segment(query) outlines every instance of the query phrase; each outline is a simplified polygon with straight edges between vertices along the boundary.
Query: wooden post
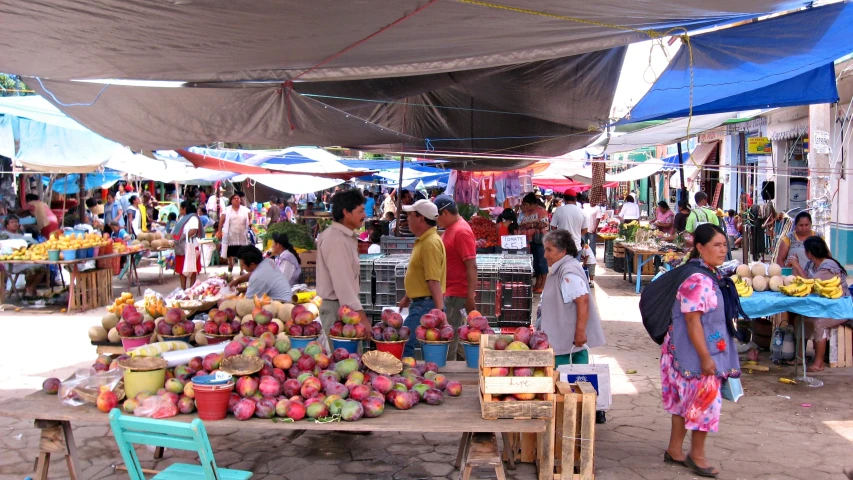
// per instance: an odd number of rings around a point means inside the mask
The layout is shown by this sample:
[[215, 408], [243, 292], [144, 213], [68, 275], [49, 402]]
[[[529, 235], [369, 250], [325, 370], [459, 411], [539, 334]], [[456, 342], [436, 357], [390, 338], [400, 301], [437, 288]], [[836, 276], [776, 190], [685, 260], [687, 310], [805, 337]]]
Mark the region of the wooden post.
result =
[[85, 191], [85, 173], [80, 173], [78, 177], [78, 202], [77, 209], [78, 223], [83, 223], [85, 216], [84, 189]]
[[[405, 155], [401, 155], [399, 177], [399, 181], [398, 186], [396, 190], [397, 194], [396, 205], [397, 215], [396, 213], [395, 229], [394, 236], [399, 236], [400, 224], [399, 218], [402, 211], [402, 190], [403, 172], [405, 159]], [[402, 144], [401, 149], [402, 151]]]
[[677, 150], [679, 161], [679, 172], [681, 184], [680, 195], [678, 195], [678, 201], [685, 200], [689, 201], [687, 198], [687, 192], [684, 173], [684, 166], [682, 148], [681, 142], [677, 142]]

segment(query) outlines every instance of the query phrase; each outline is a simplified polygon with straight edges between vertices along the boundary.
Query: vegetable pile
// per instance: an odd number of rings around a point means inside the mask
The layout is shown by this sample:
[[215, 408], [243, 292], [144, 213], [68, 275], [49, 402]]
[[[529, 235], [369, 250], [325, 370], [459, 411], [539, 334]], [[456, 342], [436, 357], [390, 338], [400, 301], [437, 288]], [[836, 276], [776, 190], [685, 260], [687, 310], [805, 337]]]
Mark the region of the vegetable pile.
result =
[[[480, 216], [475, 216], [469, 221], [476, 239], [478, 239], [478, 247], [490, 247], [498, 245], [499, 242], [497, 225], [488, 219]], [[481, 239], [485, 242], [480, 242]]]

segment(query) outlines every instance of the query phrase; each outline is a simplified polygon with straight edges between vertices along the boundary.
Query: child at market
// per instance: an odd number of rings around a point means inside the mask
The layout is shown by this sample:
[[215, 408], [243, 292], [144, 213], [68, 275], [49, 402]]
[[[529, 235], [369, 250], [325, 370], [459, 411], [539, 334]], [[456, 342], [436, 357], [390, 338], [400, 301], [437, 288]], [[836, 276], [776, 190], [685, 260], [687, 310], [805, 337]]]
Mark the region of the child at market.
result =
[[167, 232], [171, 232], [174, 228], [177, 222], [177, 216], [175, 212], [171, 212], [168, 214], [166, 228], [167, 228]]
[[594, 284], [595, 268], [597, 263], [595, 255], [592, 250], [588, 243], [584, 243], [581, 255], [582, 262], [584, 270], [587, 274], [589, 282], [589, 287], [594, 289]]
[[111, 231], [110, 238], [122, 240], [126, 238], [128, 235], [127, 231], [121, 227], [118, 221], [111, 221], [109, 227]]

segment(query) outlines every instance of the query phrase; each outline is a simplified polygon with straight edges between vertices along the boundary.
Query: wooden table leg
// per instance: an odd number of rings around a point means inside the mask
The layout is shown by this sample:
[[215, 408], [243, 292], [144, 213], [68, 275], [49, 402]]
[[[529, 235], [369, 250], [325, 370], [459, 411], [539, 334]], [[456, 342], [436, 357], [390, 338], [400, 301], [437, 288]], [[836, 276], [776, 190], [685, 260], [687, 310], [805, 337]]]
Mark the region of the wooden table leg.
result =
[[508, 465], [509, 470], [515, 470], [515, 452], [512, 440], [510, 436], [511, 434], [504, 431], [501, 435], [502, 437], [504, 450]]
[[455, 469], [460, 469], [465, 458], [468, 448], [470, 444], [472, 433], [470, 432], [463, 432], [459, 447], [455, 464]]
[[36, 463], [36, 470], [35, 479], [40, 480], [47, 480], [51, 454], [61, 454], [65, 456], [69, 472], [69, 477], [73, 480], [80, 479], [77, 469], [80, 464], [70, 422], [66, 421], [42, 420], [36, 419], [34, 425], [42, 431], [39, 446], [39, 452]]
[[70, 315], [72, 311], [72, 307], [74, 298], [76, 294], [76, 290], [79, 286], [77, 285], [78, 279], [78, 269], [76, 263], [72, 263], [70, 266], [70, 277], [68, 289], [68, 306], [66, 312]]
[[545, 432], [538, 434], [539, 438], [538, 444], [537, 461], [539, 469], [538, 480], [553, 480], [554, 476], [554, 459], [555, 431], [554, 418], [546, 420], [546, 427]]

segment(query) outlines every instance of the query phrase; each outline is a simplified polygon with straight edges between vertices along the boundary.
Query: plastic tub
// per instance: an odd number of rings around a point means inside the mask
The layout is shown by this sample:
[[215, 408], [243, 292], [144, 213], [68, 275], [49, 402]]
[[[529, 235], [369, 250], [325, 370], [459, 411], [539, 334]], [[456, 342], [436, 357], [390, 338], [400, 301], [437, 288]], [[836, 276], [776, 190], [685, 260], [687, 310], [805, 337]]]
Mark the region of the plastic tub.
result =
[[95, 256], [95, 247], [90, 247], [86, 249], [87, 251], [87, 258], [94, 258]]
[[48, 250], [48, 260], [53, 261], [58, 261], [60, 258], [60, 250]]
[[781, 270], [782, 277], [783, 276], [788, 276], [793, 275], [793, 269], [790, 267], [783, 267]]
[[407, 341], [408, 340], [404, 340], [395, 342], [378, 342], [374, 340], [375, 345], [377, 350], [392, 354], [394, 356], [399, 359], [402, 359], [404, 348]]
[[298, 349], [304, 349], [309, 343], [313, 341], [317, 341], [318, 335], [313, 337], [289, 337], [291, 342], [291, 348]]
[[226, 416], [230, 395], [234, 388], [234, 382], [229, 382], [223, 385], [207, 384], [208, 385], [193, 382], [193, 389], [199, 418], [205, 421], [223, 420]]
[[332, 344], [332, 349], [335, 350], [339, 348], [343, 348], [350, 353], [358, 353], [358, 347], [361, 339], [341, 339], [330, 336]]
[[125, 351], [126, 352], [138, 347], [149, 344], [151, 340], [151, 336], [149, 335], [139, 337], [122, 337], [121, 341]]
[[125, 370], [124, 377], [124, 385], [127, 398], [135, 398], [139, 392], [146, 392], [153, 395], [165, 384], [165, 369], [159, 369], [150, 371], [139, 371]]
[[464, 347], [466, 362], [468, 368], [479, 368], [479, 362], [480, 348], [479, 344], [470, 343], [466, 342], [461, 342]]
[[433, 362], [439, 367], [444, 367], [446, 364], [449, 342], [425, 342], [421, 342], [424, 362]]
[[77, 258], [79, 259], [83, 259], [88, 258], [88, 249], [86, 248], [79, 248], [81, 249], [77, 249]]
[[71, 250], [62, 250], [62, 255], [64, 260], [68, 261], [69, 260], [75, 260], [77, 257], [77, 250], [73, 250], [69, 249]]
[[99, 256], [100, 252], [100, 246], [95, 246], [97, 247], [93, 247], [93, 257], [95, 257]]

